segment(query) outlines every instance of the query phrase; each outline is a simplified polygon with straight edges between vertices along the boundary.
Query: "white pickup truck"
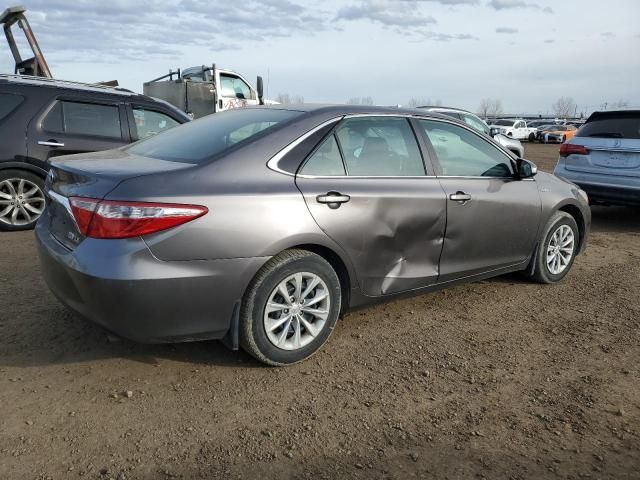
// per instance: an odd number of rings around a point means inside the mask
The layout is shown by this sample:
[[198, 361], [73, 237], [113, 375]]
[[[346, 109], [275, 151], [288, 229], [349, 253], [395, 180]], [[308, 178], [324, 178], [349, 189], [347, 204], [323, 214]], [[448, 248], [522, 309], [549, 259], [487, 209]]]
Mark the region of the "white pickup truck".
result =
[[161, 99], [170, 103], [185, 112], [193, 118], [197, 118], [214, 113], [247, 106], [278, 103], [263, 99], [263, 79], [258, 75], [255, 89], [242, 75], [233, 71], [216, 68], [215, 64], [210, 67], [202, 66], [192, 67], [181, 70], [171, 71], [167, 74], [143, 84], [143, 91], [145, 95]]
[[537, 130], [535, 127], [528, 127], [526, 120], [517, 119], [515, 120], [507, 119], [497, 120], [490, 125], [490, 128], [497, 129], [500, 134], [520, 140], [527, 140], [531, 141], [535, 138], [535, 134]]

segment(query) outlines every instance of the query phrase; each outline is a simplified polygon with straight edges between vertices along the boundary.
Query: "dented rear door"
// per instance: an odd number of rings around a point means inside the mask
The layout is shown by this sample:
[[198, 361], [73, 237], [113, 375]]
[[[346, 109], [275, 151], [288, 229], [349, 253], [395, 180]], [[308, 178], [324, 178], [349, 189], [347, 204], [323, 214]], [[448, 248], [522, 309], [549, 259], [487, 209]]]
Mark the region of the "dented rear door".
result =
[[438, 180], [426, 170], [413, 132], [406, 118], [357, 118], [344, 120], [310, 157], [297, 175], [296, 182], [305, 199], [308, 209], [321, 229], [347, 252], [357, 272], [359, 284], [365, 295], [378, 296], [420, 288], [437, 282], [446, 220], [446, 202], [444, 192]]

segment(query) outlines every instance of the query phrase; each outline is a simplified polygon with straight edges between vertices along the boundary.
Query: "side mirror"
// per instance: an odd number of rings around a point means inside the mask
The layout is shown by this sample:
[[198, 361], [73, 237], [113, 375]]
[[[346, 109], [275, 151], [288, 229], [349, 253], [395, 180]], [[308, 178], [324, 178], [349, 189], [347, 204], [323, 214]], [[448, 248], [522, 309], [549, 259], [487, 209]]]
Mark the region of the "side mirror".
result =
[[264, 97], [263, 84], [263, 80], [261, 76], [258, 76], [257, 79], [256, 86], [259, 104], [264, 106], [264, 102], [263, 95]]
[[517, 175], [519, 179], [531, 178], [537, 174], [537, 166], [531, 161], [520, 158], [516, 159], [517, 171]]
[[490, 129], [490, 136], [493, 137], [494, 137], [500, 133], [500, 129], [495, 127], [494, 127]]

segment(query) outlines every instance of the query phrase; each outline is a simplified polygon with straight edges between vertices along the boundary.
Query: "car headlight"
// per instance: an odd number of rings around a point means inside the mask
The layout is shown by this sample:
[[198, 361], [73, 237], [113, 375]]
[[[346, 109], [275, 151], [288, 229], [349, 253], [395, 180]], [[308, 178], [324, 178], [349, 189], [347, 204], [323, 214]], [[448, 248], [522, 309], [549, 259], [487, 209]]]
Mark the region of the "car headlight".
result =
[[589, 202], [588, 194], [583, 190], [579, 188], [577, 190], [579, 195], [584, 201], [587, 205]]

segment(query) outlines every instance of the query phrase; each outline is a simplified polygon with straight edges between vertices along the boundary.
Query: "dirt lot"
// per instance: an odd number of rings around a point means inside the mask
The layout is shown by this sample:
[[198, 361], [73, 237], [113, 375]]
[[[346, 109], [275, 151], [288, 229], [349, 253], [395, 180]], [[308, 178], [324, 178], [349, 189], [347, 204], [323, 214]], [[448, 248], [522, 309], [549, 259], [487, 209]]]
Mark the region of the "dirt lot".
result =
[[[159, 346], [145, 346], [108, 338], [103, 330], [74, 317], [53, 298], [41, 281], [32, 232], [0, 235], [0, 293], [3, 303], [0, 318], [0, 479], [312, 478], [500, 478], [523, 479], [556, 478], [640, 478], [640, 211], [617, 208], [594, 208], [594, 227], [587, 253], [578, 258], [566, 281], [556, 286], [533, 285], [511, 275], [348, 314], [338, 325], [328, 345], [310, 361], [285, 369], [264, 368], [243, 353], [232, 353], [216, 342]], [[526, 146], [527, 156], [545, 169], [553, 168], [558, 146]]]

